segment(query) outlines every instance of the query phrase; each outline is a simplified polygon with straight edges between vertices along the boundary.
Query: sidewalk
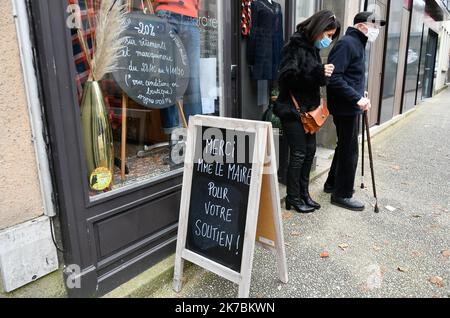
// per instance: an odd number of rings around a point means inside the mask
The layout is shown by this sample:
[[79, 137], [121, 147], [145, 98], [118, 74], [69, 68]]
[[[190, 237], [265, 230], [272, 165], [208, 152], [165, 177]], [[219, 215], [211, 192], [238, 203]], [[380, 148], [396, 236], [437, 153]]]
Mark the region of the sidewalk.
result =
[[[368, 157], [365, 183], [369, 188], [363, 191], [359, 187], [361, 180], [359, 167], [356, 185], [356, 197], [364, 201], [368, 208], [363, 212], [352, 212], [330, 205], [330, 195], [323, 193], [322, 188], [327, 174], [320, 175], [312, 183], [312, 194], [323, 206], [321, 210], [311, 215], [301, 215], [283, 211], [284, 227], [290, 282], [285, 285], [278, 281], [275, 258], [271, 253], [261, 248], [256, 250], [252, 276], [250, 297], [263, 298], [294, 297], [298, 298], [313, 297], [450, 297], [450, 142], [450, 89], [423, 104], [408, 116], [377, 135], [373, 141], [376, 179], [381, 214], [373, 213], [373, 200]], [[185, 271], [186, 281], [182, 292], [178, 295], [172, 291], [171, 277], [167, 277], [159, 288], [147, 297], [236, 297], [237, 286], [192, 264]], [[330, 253], [328, 258], [320, 258], [322, 252]]]

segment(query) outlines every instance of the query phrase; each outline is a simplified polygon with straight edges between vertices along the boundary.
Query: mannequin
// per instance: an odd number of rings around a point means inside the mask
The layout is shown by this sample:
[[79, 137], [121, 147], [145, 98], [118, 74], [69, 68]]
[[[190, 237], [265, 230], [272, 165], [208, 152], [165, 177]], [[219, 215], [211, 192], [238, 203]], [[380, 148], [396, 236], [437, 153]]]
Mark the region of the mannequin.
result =
[[[187, 89], [183, 98], [184, 110], [186, 118], [202, 113], [202, 103], [200, 85], [200, 31], [198, 25], [198, 16], [201, 0], [186, 0], [182, 1], [176, 0], [154, 0], [153, 5], [157, 16], [165, 20], [173, 26], [184, 45], [189, 59], [190, 73], [189, 84]], [[170, 135], [179, 125], [179, 115], [176, 106], [172, 106], [167, 109], [162, 110], [162, 125], [166, 134]]]
[[251, 73], [251, 78], [254, 80], [263, 81], [270, 80], [272, 81], [277, 80], [278, 67], [281, 59], [281, 52], [284, 45], [283, 26], [283, 14], [281, 5], [275, 1], [267, 0], [258, 0], [251, 3], [251, 28], [249, 35], [247, 49], [247, 59]]

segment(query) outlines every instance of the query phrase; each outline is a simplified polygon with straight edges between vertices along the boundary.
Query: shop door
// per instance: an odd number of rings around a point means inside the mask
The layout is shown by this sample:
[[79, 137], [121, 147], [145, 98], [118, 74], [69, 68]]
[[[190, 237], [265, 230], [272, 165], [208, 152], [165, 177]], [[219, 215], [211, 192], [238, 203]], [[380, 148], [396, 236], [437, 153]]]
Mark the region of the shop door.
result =
[[430, 29], [429, 31], [428, 38], [426, 55], [425, 62], [425, 71], [423, 79], [423, 94], [422, 98], [428, 98], [432, 97], [433, 93], [434, 81], [435, 69], [436, 59], [438, 40], [438, 34]]
[[[107, 76], [100, 83], [106, 114], [85, 112], [86, 106], [81, 97], [86, 93], [86, 61], [78, 34], [72, 30], [75, 12], [80, 12], [88, 49], [92, 48], [91, 37], [95, 28], [94, 19], [85, 14], [99, 9], [84, 6], [94, 1], [49, 0], [29, 2], [36, 42], [36, 57], [42, 85], [42, 97], [49, 134], [49, 155], [53, 161], [54, 173], [64, 253], [66, 284], [70, 297], [97, 297], [105, 294], [174, 253], [178, 224], [183, 162], [183, 145], [180, 131], [183, 121], [177, 107], [170, 107], [163, 110], [153, 109], [129, 99], [125, 116], [123, 116], [123, 93], [112, 77]], [[160, 16], [174, 27], [186, 50], [190, 67], [189, 85], [183, 98], [185, 115], [205, 114], [219, 116], [228, 114], [235, 100], [230, 70], [234, 58], [231, 49], [235, 34], [231, 30], [231, 1], [203, 0], [199, 9], [199, 19], [183, 19], [169, 11]], [[114, 169], [91, 170], [87, 159], [93, 146], [85, 144], [86, 129], [93, 126], [93, 136], [105, 138], [110, 130], [113, 147]], [[131, 5], [134, 12], [142, 9], [137, 1]], [[99, 143], [93, 154], [103, 153]], [[86, 113], [91, 121], [85, 124]], [[96, 120], [106, 116], [107, 121]]]
[[[379, 37], [375, 43], [371, 44], [368, 48], [368, 53], [367, 60], [368, 64], [367, 68], [368, 72], [368, 80], [367, 82], [369, 95], [372, 105], [369, 117], [369, 122], [371, 126], [377, 125], [379, 116], [380, 106], [380, 100], [381, 86], [383, 75], [383, 60], [385, 44], [386, 28], [381, 28]], [[386, 18], [387, 12], [387, 0], [378, 0], [374, 1], [370, 1], [367, 11], [374, 11], [381, 17]]]

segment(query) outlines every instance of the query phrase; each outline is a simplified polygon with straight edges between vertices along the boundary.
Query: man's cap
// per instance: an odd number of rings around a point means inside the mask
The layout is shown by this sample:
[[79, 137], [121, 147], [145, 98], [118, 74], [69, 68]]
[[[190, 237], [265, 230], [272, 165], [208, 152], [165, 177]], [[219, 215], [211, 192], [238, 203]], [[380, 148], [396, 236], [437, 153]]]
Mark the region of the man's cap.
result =
[[385, 26], [387, 21], [383, 20], [373, 12], [369, 12], [367, 11], [365, 12], [361, 12], [356, 15], [354, 19], [354, 25], [358, 24], [359, 23], [372, 23], [381, 26]]

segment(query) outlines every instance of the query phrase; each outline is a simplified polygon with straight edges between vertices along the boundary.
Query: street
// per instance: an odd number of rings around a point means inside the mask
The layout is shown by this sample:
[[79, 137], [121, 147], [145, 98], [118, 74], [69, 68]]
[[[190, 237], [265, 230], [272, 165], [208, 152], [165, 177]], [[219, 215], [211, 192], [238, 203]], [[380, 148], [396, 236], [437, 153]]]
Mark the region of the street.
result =
[[[284, 229], [290, 281], [286, 286], [278, 281], [275, 259], [271, 253], [261, 248], [256, 248], [250, 296], [255, 298], [366, 297], [450, 297], [450, 140], [450, 109], [449, 105], [450, 91], [448, 90], [423, 104], [412, 114], [376, 136], [373, 141], [376, 180], [381, 214], [375, 214], [367, 152], [366, 146], [366, 165], [365, 190], [360, 189], [361, 179], [359, 166], [355, 197], [363, 200], [366, 204], [365, 212], [352, 212], [330, 205], [330, 196], [321, 191], [327, 176], [323, 175], [312, 183], [312, 194], [323, 206], [321, 210], [311, 215], [302, 215], [283, 211]], [[236, 297], [238, 287], [215, 275], [195, 266], [188, 266], [185, 275], [186, 281], [183, 291], [178, 295], [173, 292], [169, 281], [151, 297]]]

